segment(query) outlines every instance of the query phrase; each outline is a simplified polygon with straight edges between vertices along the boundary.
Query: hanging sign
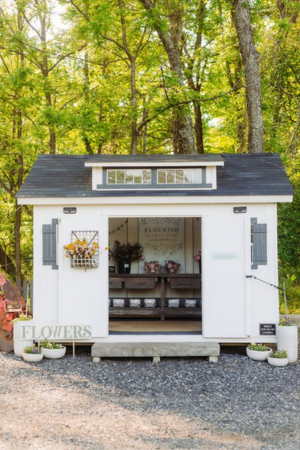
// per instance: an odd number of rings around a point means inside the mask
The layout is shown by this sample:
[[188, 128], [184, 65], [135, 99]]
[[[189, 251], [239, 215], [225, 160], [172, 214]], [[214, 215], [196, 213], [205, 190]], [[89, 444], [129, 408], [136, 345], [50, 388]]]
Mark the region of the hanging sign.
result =
[[[153, 261], [157, 261], [163, 266], [167, 260], [172, 260], [181, 264], [179, 272], [185, 272], [184, 241], [184, 218], [164, 218], [141, 218], [139, 221], [139, 242], [144, 248], [144, 254], [146, 262]], [[139, 272], [144, 274], [144, 263], [140, 261]]]
[[260, 335], [265, 336], [275, 336], [276, 334], [276, 325], [274, 324], [259, 324], [260, 334]]

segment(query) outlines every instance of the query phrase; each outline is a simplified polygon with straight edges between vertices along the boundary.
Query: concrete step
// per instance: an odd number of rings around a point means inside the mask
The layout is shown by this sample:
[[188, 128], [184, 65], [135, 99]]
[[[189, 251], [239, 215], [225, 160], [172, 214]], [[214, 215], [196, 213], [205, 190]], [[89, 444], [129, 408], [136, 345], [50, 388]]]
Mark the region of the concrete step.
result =
[[158, 363], [161, 357], [208, 357], [210, 362], [217, 362], [220, 354], [220, 344], [213, 342], [143, 342], [137, 343], [130, 342], [124, 343], [120, 342], [116, 343], [100, 342], [93, 344], [91, 351], [93, 362], [97, 363], [101, 361], [101, 358], [126, 357], [152, 357], [154, 363]]

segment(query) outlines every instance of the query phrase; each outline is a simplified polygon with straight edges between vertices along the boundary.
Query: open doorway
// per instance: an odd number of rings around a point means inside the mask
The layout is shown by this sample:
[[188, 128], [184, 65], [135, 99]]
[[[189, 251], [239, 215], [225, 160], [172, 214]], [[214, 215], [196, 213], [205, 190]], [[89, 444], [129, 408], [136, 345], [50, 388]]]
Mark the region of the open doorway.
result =
[[[171, 218], [140, 218], [109, 218], [109, 245], [112, 250], [117, 240], [120, 244], [140, 244], [144, 249], [143, 258], [130, 263], [130, 270], [124, 270], [123, 264], [115, 258], [109, 260], [109, 300], [110, 304], [109, 325], [109, 334], [164, 333], [175, 333], [202, 334], [202, 325], [201, 234], [201, 217]], [[178, 267], [173, 273], [168, 261], [173, 261]], [[154, 272], [150, 270], [149, 263], [156, 263]]]

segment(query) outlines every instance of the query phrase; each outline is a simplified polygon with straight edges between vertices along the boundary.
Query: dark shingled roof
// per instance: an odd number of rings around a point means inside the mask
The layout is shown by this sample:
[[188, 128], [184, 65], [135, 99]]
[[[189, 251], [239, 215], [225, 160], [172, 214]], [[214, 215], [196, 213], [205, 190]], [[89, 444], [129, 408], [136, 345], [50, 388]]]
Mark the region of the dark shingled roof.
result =
[[218, 154], [209, 154], [193, 155], [190, 154], [186, 155], [96, 155], [92, 156], [89, 160], [90, 163], [101, 163], [99, 162], [108, 163], [112, 162], [114, 163], [119, 162], [121, 163], [126, 162], [126, 163], [130, 162], [135, 163], [154, 162], [167, 163], [171, 161], [174, 162], [222, 162], [223, 160], [222, 155]]
[[[285, 172], [279, 154], [260, 154], [184, 155], [167, 156], [159, 155], [144, 156], [126, 155], [39, 155], [32, 169], [17, 195], [18, 198], [85, 197], [159, 196], [250, 196], [293, 195], [293, 191]], [[83, 166], [85, 162], [116, 161], [124, 162], [133, 161], [143, 162], [148, 161], [220, 161], [224, 160], [224, 167], [217, 167], [217, 190], [189, 190], [182, 188], [177, 191], [168, 190], [160, 191], [155, 190], [105, 191], [92, 191], [92, 168]]]

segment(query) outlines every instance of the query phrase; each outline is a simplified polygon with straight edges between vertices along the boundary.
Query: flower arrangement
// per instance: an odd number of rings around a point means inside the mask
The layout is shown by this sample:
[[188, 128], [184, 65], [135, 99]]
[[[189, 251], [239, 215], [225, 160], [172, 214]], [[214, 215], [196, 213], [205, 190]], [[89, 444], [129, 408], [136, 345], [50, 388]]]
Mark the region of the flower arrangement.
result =
[[139, 243], [131, 244], [129, 243], [125, 244], [121, 244], [117, 239], [114, 243], [114, 245], [113, 249], [110, 249], [110, 258], [114, 258], [118, 261], [123, 261], [127, 263], [128, 263], [141, 259], [143, 259], [143, 248]]
[[32, 345], [34, 346], [29, 346], [24, 349], [23, 352], [23, 353], [30, 354], [41, 354], [42, 352], [40, 346]]
[[95, 256], [96, 251], [99, 247], [98, 243], [94, 241], [90, 244], [87, 240], [86, 238], [81, 239], [83, 240], [77, 239], [75, 241], [64, 246], [64, 248], [66, 251], [65, 255], [66, 257], [75, 258], [91, 258], [94, 254]]
[[256, 351], [266, 351], [271, 350], [266, 345], [260, 344], [252, 343], [247, 347], [251, 350]]
[[42, 348], [53, 349], [61, 349], [64, 347], [59, 343], [54, 342], [50, 342], [46, 339], [40, 344]]
[[176, 262], [172, 260], [167, 260], [165, 266], [169, 273], [175, 273], [181, 265], [181, 264]]
[[194, 259], [196, 262], [200, 262], [201, 260], [201, 251], [199, 251], [195, 256], [194, 254]]
[[294, 325], [294, 321], [291, 319], [285, 318], [283, 318], [279, 321], [278, 326], [290, 326]]
[[149, 262], [145, 262], [144, 265], [144, 270], [148, 270], [150, 273], [154, 273], [159, 270], [160, 266], [159, 262], [157, 261], [151, 261]]

